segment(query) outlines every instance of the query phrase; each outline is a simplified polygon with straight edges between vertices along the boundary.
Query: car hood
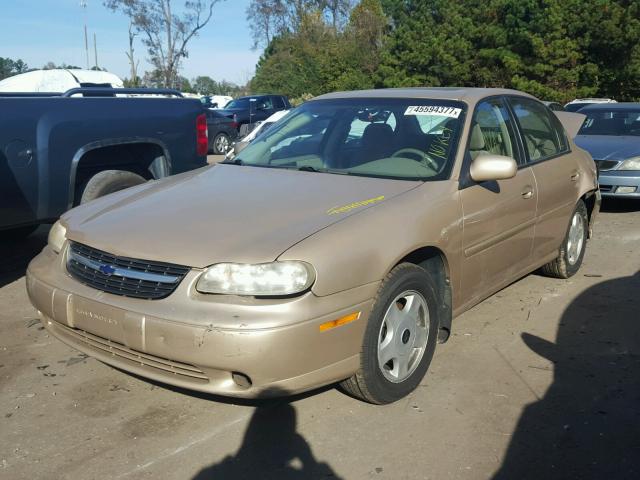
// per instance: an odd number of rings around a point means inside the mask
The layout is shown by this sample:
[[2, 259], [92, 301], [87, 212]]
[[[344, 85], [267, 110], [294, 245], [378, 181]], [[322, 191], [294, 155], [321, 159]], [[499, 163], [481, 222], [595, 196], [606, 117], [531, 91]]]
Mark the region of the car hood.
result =
[[[195, 267], [203, 267], [220, 262], [258, 263], [272, 261], [293, 245], [323, 228], [418, 186], [422, 182], [380, 179], [343, 175], [230, 165], [218, 165], [159, 181], [151, 182], [101, 198], [67, 212], [62, 218], [67, 230], [67, 238], [121, 256], [166, 262]], [[354, 232], [353, 240], [357, 242], [358, 232]]]
[[595, 160], [622, 160], [636, 156], [640, 156], [640, 137], [636, 136], [616, 136], [594, 135], [579, 135], [574, 138], [576, 144], [590, 153]]

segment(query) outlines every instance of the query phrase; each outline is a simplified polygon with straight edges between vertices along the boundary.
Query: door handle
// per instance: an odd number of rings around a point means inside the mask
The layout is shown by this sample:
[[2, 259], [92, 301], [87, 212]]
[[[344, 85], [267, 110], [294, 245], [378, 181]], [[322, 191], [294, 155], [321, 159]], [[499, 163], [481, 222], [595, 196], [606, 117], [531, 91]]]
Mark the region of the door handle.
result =
[[528, 188], [521, 193], [523, 199], [529, 199], [533, 197], [533, 189], [529, 188]]
[[574, 182], [578, 180], [580, 176], [580, 172], [579, 171], [575, 171], [571, 176], [571, 182], [572, 180]]

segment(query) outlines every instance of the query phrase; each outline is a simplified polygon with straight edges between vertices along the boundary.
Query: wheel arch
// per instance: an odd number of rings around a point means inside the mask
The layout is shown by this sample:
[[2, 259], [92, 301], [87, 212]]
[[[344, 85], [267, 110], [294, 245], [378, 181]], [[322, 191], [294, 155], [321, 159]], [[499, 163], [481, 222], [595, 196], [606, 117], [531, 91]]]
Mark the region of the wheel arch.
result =
[[447, 341], [450, 335], [452, 320], [452, 304], [453, 294], [451, 284], [449, 263], [443, 250], [434, 246], [424, 246], [415, 249], [407, 253], [395, 262], [388, 271], [390, 271], [398, 265], [402, 263], [409, 263], [414, 264], [423, 268], [429, 273], [435, 284], [437, 289], [435, 293], [437, 298], [443, 301], [438, 305], [440, 321], [438, 336], [438, 342], [443, 343]]
[[600, 207], [601, 200], [597, 190], [593, 190], [586, 193], [579, 198], [584, 202], [587, 209], [588, 221], [589, 226], [588, 231], [588, 238], [592, 238], [593, 232], [593, 226], [595, 218], [599, 211]]
[[[80, 148], [72, 158], [69, 175], [69, 189], [68, 208], [73, 207], [76, 197], [78, 183], [83, 181], [83, 170], [87, 170], [84, 175], [94, 174], [106, 169], [117, 169], [130, 171], [140, 174], [146, 178], [161, 178], [167, 176], [171, 173], [171, 158], [168, 147], [161, 141], [155, 138], [135, 137], [133, 138], [125, 138], [107, 139], [89, 143]], [[112, 155], [119, 152], [126, 152], [132, 161], [119, 162], [115, 161], [104, 168], [100, 167], [102, 156], [108, 153]]]

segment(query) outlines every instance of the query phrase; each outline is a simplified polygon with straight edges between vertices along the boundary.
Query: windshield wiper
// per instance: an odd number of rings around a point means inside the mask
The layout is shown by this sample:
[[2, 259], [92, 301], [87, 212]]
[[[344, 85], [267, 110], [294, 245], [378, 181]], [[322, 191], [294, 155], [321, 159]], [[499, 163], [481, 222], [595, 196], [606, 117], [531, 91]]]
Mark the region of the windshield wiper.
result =
[[317, 172], [321, 172], [321, 170], [309, 165], [304, 165], [296, 168], [300, 171]]
[[308, 165], [304, 165], [296, 168], [298, 169], [296, 170], [303, 171], [334, 174], [345, 175], [349, 175], [352, 174], [348, 171], [335, 169], [325, 168], [318, 168]]
[[219, 163], [226, 164], [238, 165], [242, 165], [245, 163], [239, 158], [235, 158], [230, 160], [225, 160]]

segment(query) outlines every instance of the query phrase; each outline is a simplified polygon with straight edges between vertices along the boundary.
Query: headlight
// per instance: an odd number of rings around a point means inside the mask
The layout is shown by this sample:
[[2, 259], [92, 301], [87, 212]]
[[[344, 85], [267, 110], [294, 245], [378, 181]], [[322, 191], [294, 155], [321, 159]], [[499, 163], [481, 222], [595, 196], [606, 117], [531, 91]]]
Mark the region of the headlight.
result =
[[309, 288], [315, 280], [315, 275], [313, 267], [305, 262], [295, 261], [284, 261], [261, 264], [246, 264], [224, 263], [214, 265], [208, 268], [200, 277], [195, 288], [202, 293], [228, 294], [260, 296], [272, 296], [289, 295], [301, 292]]
[[619, 170], [640, 170], [640, 157], [634, 157], [628, 159], [623, 162], [622, 163], [618, 169]]
[[48, 235], [48, 243], [52, 250], [56, 253], [60, 252], [66, 238], [66, 228], [62, 225], [60, 221], [57, 221], [51, 228]]

